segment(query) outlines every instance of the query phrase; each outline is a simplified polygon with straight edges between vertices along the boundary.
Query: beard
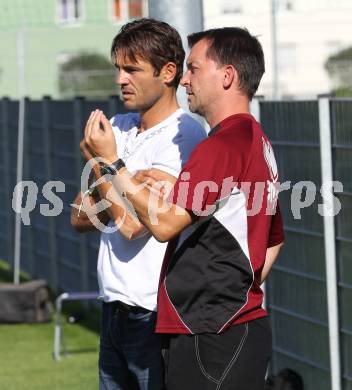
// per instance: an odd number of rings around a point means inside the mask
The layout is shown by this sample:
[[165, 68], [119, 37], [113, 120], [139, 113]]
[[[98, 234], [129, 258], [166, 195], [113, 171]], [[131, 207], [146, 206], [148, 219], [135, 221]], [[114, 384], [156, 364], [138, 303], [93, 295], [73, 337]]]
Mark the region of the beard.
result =
[[193, 102], [189, 101], [188, 103], [190, 112], [197, 114], [203, 117], [205, 112], [201, 104], [198, 103], [194, 101]]

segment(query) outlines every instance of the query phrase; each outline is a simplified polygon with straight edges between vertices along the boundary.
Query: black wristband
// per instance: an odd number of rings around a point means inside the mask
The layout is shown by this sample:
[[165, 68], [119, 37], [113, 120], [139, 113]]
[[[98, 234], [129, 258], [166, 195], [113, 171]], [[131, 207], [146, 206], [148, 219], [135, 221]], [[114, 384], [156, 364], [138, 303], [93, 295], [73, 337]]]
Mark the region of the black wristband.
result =
[[100, 167], [100, 174], [104, 176], [105, 174], [116, 175], [120, 169], [121, 169], [126, 166], [123, 160], [119, 158], [117, 161], [110, 165], [104, 164]]

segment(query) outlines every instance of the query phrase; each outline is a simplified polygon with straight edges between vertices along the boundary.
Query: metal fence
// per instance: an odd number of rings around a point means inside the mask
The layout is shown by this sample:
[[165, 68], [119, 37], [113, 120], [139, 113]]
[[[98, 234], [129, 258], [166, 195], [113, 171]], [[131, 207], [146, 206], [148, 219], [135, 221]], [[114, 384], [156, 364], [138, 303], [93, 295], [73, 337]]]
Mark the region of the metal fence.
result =
[[[285, 247], [267, 282], [267, 303], [273, 326], [274, 351], [272, 368], [274, 372], [289, 367], [300, 373], [304, 380], [306, 390], [352, 390], [352, 213], [352, 100], [322, 100], [281, 102], [259, 101], [258, 112], [263, 127], [273, 143], [282, 181], [291, 181], [291, 190], [283, 191], [280, 196], [286, 234]], [[27, 101], [24, 158], [24, 180], [33, 180], [39, 188], [36, 208], [30, 213], [31, 226], [23, 226], [21, 267], [33, 276], [46, 278], [54, 289], [84, 291], [97, 289], [96, 262], [99, 236], [95, 233], [76, 234], [70, 225], [70, 204], [78, 192], [82, 165], [79, 148], [83, 127], [90, 111], [95, 108], [102, 108], [107, 115], [125, 111], [121, 103], [116, 97], [106, 101], [88, 101], [78, 98], [71, 101], [54, 101], [46, 98], [41, 101]], [[2, 99], [0, 103], [0, 173], [4, 183], [0, 187], [0, 258], [11, 262], [13, 258], [14, 236], [14, 213], [11, 207], [12, 192], [15, 187], [18, 102]], [[335, 194], [342, 205], [342, 211], [334, 218], [323, 218], [317, 211], [323, 200], [319, 191], [326, 178], [326, 169], [321, 166], [330, 163], [333, 179], [343, 183], [344, 191]], [[49, 202], [42, 196], [43, 185], [50, 180], [59, 180], [65, 182], [65, 192], [58, 194], [64, 203], [63, 213], [57, 217], [42, 217], [38, 205]], [[295, 218], [291, 210], [291, 196], [294, 191], [300, 191], [303, 187], [293, 185], [302, 181], [312, 181], [317, 189], [317, 196], [311, 206], [300, 209], [302, 219]], [[309, 191], [303, 191], [302, 199], [310, 196]]]
[[[274, 370], [278, 371], [283, 368], [291, 367], [302, 375], [308, 389], [317, 389], [326, 390], [330, 389], [329, 367], [328, 320], [326, 301], [326, 291], [323, 219], [317, 214], [317, 204], [320, 200], [316, 200], [313, 205], [302, 210], [302, 219], [294, 219], [291, 209], [291, 191], [285, 191], [280, 194], [281, 207], [285, 223], [285, 248], [268, 281], [267, 289], [270, 314], [273, 325]], [[297, 183], [302, 180], [313, 181], [320, 188], [321, 182], [318, 101], [310, 102], [261, 102], [261, 122], [273, 144], [282, 182], [288, 180]]]
[[344, 192], [339, 196], [342, 206], [342, 212], [337, 215], [336, 220], [336, 254], [338, 275], [337, 277], [339, 296], [340, 330], [341, 353], [343, 389], [352, 390], [352, 217], [352, 107], [352, 101], [333, 101], [330, 103], [333, 158], [333, 169], [335, 180], [341, 180], [344, 184]]
[[[116, 97], [103, 101], [94, 101], [77, 98], [71, 101], [54, 101], [47, 97], [40, 101], [26, 101], [25, 135], [24, 144], [24, 181], [34, 181], [38, 187], [38, 196], [35, 209], [30, 213], [30, 226], [22, 226], [21, 253], [21, 268], [33, 276], [45, 278], [55, 290], [78, 291], [97, 290], [96, 267], [99, 235], [96, 231], [81, 235], [74, 231], [70, 224], [71, 203], [79, 191], [83, 161], [80, 154], [79, 146], [86, 120], [93, 109], [100, 108], [108, 115], [112, 116], [115, 112], [125, 112], [123, 105]], [[0, 165], [0, 173], [3, 178], [3, 184], [0, 189], [0, 258], [11, 262], [14, 255], [14, 214], [11, 203], [16, 177], [17, 130], [18, 116], [18, 102], [2, 98], [0, 116], [0, 144], [1, 148]], [[49, 204], [42, 194], [42, 189], [47, 181], [61, 180], [65, 185], [65, 192], [56, 194], [63, 200], [63, 211], [58, 217], [44, 217], [40, 212], [40, 204]]]
[[[343, 182], [344, 192], [334, 194], [341, 201], [342, 208], [336, 217], [326, 221], [318, 212], [318, 205], [322, 203], [322, 196], [318, 191], [314, 202], [308, 207], [301, 210], [301, 219], [295, 219], [291, 209], [293, 191], [283, 191], [280, 195], [280, 199], [284, 218], [286, 238], [284, 250], [273, 270], [267, 284], [268, 306], [273, 326], [274, 351], [273, 368], [276, 372], [288, 366], [302, 375], [307, 390], [352, 390], [352, 384], [352, 254], [352, 223], [351, 218], [352, 196], [352, 100], [322, 100], [318, 101], [280, 102], [260, 102], [260, 118], [264, 129], [272, 141], [279, 167], [281, 183], [290, 179], [292, 185], [301, 181], [312, 181], [319, 192], [327, 170], [322, 169], [322, 164], [331, 163], [333, 180]], [[331, 137], [331, 147], [326, 140], [327, 136], [321, 137], [322, 127], [326, 128]], [[336, 303], [334, 299], [334, 287], [337, 292]], [[331, 161], [326, 161], [331, 153]], [[328, 237], [335, 230], [335, 235]], [[337, 327], [334, 333], [334, 323]], [[308, 192], [301, 197], [308, 196]]]

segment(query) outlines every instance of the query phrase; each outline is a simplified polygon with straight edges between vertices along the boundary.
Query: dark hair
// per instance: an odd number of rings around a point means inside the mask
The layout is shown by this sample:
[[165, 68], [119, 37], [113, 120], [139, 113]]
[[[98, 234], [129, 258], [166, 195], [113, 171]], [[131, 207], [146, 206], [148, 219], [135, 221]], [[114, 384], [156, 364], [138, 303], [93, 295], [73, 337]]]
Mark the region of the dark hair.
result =
[[227, 27], [223, 28], [212, 29], [201, 32], [194, 33], [188, 36], [188, 43], [191, 48], [198, 42], [203, 39], [209, 40], [209, 47], [207, 51], [207, 57], [212, 59], [220, 65], [232, 64], [238, 72], [239, 80], [239, 88], [246, 93], [250, 100], [251, 100], [258, 88], [261, 79], [265, 71], [264, 56], [261, 45], [257, 38], [253, 36], [245, 29], [234, 27]]
[[136, 62], [138, 56], [147, 61], [155, 68], [155, 76], [159, 75], [162, 67], [168, 62], [172, 62], [176, 64], [176, 74], [172, 84], [176, 89], [183, 74], [183, 64], [185, 56], [185, 52], [182, 45], [182, 41], [178, 32], [167, 23], [147, 18], [143, 18], [128, 23], [123, 26], [120, 31], [113, 40], [111, 48], [111, 55], [112, 59], [116, 59], [117, 52], [121, 51], [126, 58]]

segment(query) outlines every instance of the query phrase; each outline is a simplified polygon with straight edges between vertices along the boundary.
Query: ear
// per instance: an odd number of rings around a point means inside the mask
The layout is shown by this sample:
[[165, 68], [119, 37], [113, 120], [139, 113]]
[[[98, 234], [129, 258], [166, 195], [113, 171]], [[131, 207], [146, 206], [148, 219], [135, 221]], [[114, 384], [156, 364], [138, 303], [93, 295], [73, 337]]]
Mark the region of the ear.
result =
[[225, 65], [224, 68], [223, 85], [224, 89], [229, 89], [235, 82], [237, 85], [238, 75], [236, 69], [231, 65]]
[[172, 62], [167, 62], [162, 68], [160, 74], [165, 84], [171, 84], [173, 81], [176, 75], [177, 69], [176, 64]]

